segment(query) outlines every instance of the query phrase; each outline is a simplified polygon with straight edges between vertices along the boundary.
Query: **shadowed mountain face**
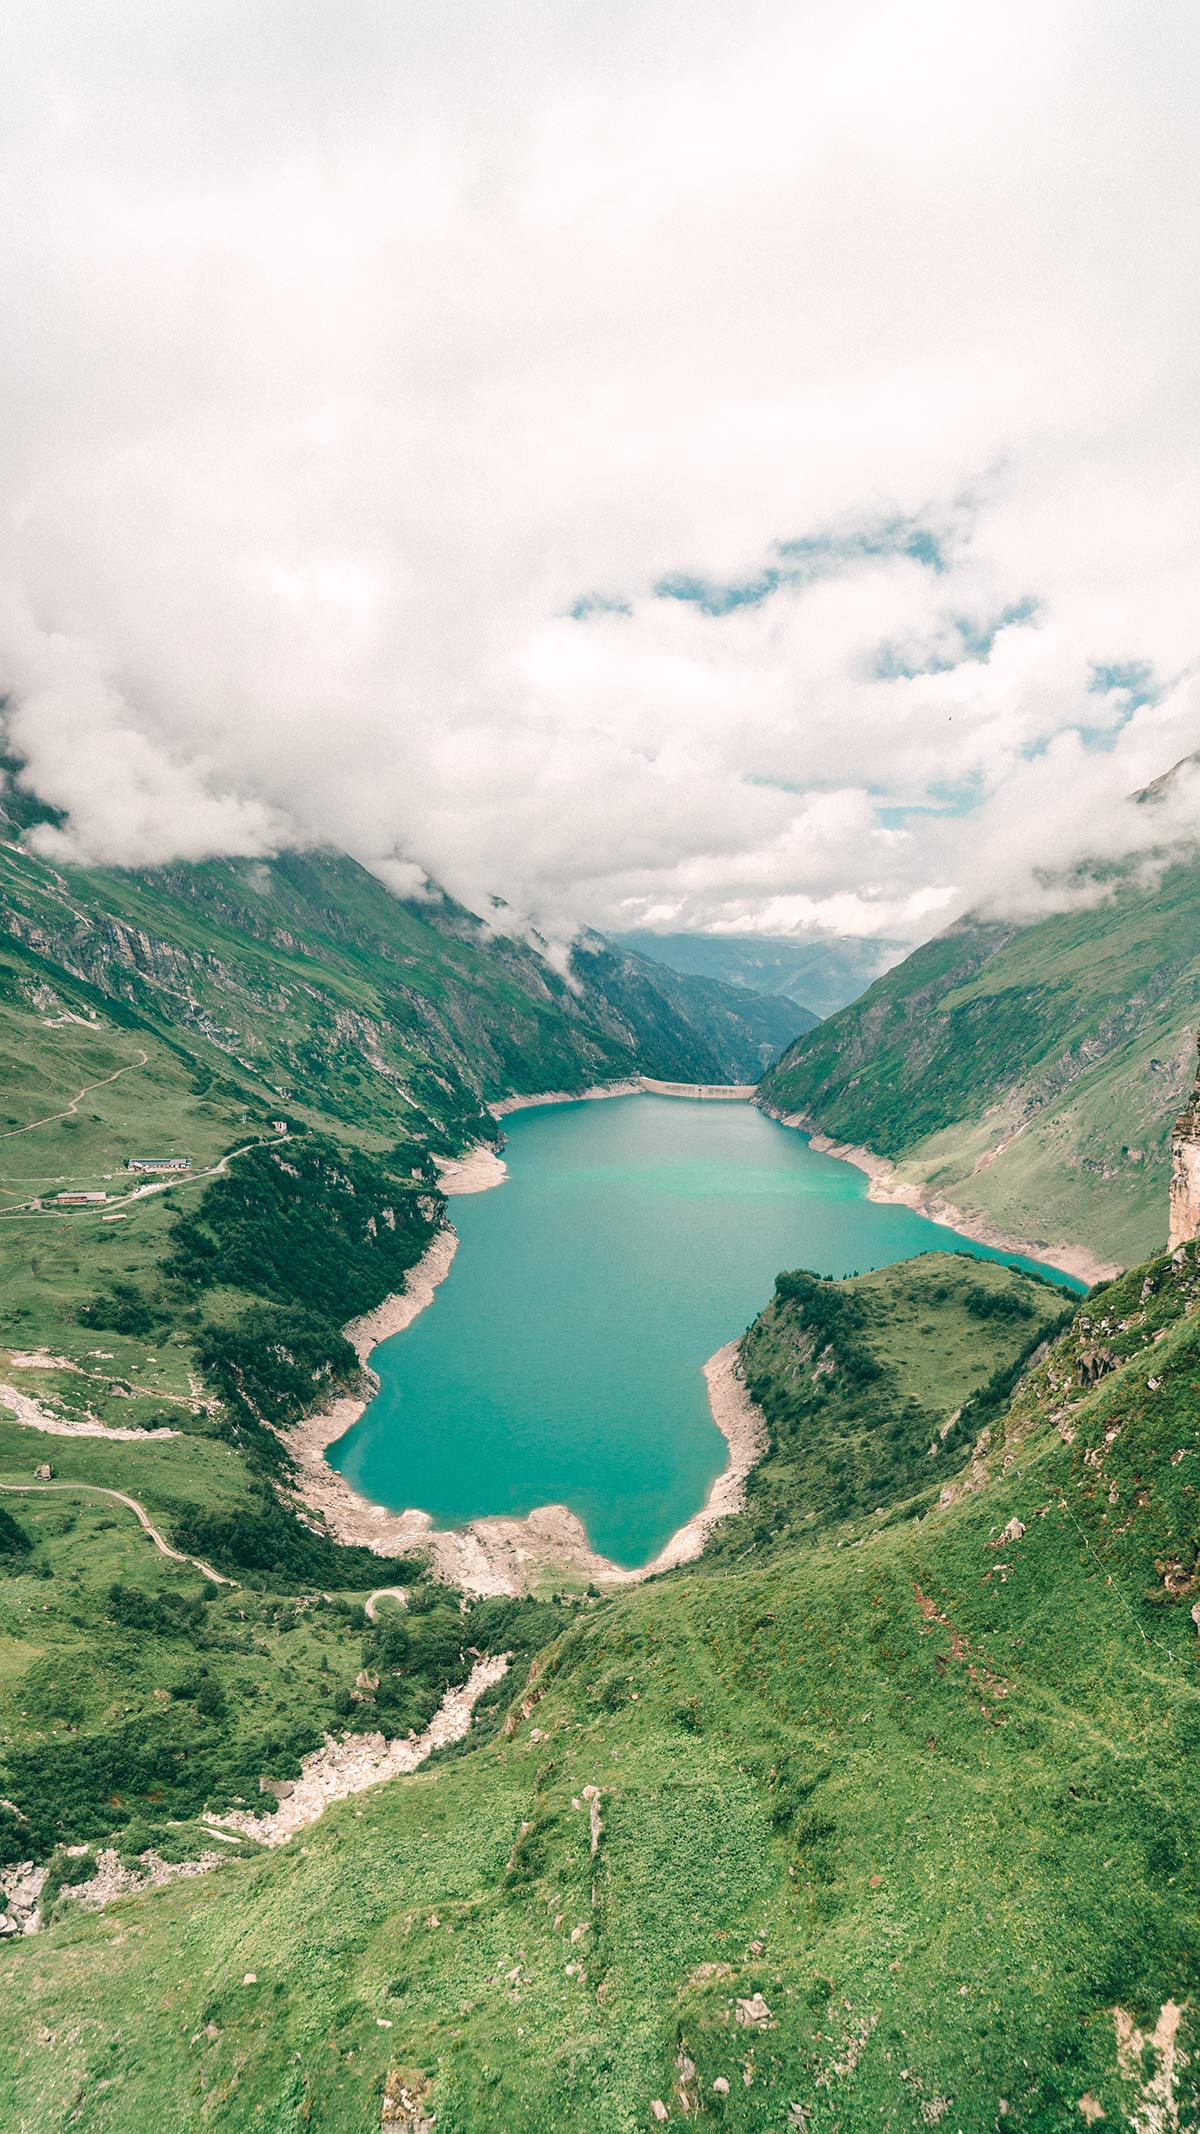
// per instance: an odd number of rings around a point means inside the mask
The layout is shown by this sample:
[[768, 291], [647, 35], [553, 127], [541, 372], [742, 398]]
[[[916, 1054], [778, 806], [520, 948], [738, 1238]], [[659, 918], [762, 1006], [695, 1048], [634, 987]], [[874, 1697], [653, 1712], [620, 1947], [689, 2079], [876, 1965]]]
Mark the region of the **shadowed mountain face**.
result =
[[[754, 1081], [795, 1032], [788, 1004], [712, 980], [684, 978], [591, 935], [583, 937], [565, 974], [525, 940], [505, 937], [435, 890], [426, 901], [402, 900], [346, 855], [328, 851], [286, 853], [271, 861], [222, 860], [137, 874], [111, 870], [59, 870], [26, 853], [13, 837], [0, 853], [0, 909], [7, 994], [16, 1007], [44, 1003], [139, 1030], [222, 1075], [251, 1100], [287, 1095], [347, 1124], [405, 1128], [479, 1117], [482, 1102], [503, 1094], [583, 1085], [639, 1070], [668, 1080]], [[22, 808], [8, 795], [11, 831], [22, 828]]]
[[794, 1004], [805, 1019], [796, 1021], [795, 1037], [857, 997], [883, 969], [902, 955], [904, 945], [881, 938], [832, 937], [821, 939], [755, 935], [658, 934], [637, 930], [616, 937], [624, 948], [683, 973], [719, 979], [763, 993], [778, 995]]
[[1027, 1237], [1065, 1236], [1117, 1261], [1133, 1262], [1165, 1238], [1170, 1128], [1190, 1079], [1200, 974], [1200, 862], [1173, 865], [1150, 889], [1126, 879], [1100, 904], [1021, 927], [968, 918], [912, 954], [816, 1032], [800, 1038], [765, 1081], [764, 1094], [779, 1110], [801, 1113], [835, 1138], [870, 1148], [896, 1161], [904, 1176]]

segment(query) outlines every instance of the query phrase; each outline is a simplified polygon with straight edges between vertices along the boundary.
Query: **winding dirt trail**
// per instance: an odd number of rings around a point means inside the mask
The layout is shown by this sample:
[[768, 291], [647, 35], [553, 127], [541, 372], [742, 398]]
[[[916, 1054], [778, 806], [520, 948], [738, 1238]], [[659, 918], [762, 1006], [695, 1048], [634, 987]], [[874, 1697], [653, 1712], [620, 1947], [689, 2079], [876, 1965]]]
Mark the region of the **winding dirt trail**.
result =
[[155, 1526], [139, 1501], [120, 1491], [99, 1485], [71, 1482], [24, 1484], [0, 1483], [0, 1492], [11, 1494], [64, 1492], [97, 1495], [125, 1505], [134, 1512], [143, 1529], [163, 1555], [173, 1560], [191, 1565], [210, 1581], [236, 1588], [238, 1582], [218, 1572], [203, 1560], [194, 1558], [173, 1548]]
[[374, 1590], [369, 1594], [364, 1605], [364, 1612], [367, 1619], [375, 1623], [378, 1619], [377, 1602], [385, 1597], [395, 1599], [401, 1608], [407, 1608], [407, 1590], [401, 1586], [386, 1586]]
[[84, 1097], [96, 1089], [111, 1083], [125, 1074], [147, 1064], [150, 1056], [142, 1050], [139, 1059], [125, 1064], [110, 1074], [84, 1086], [64, 1111], [35, 1120], [22, 1127], [6, 1130], [0, 1138], [11, 1138], [31, 1131], [38, 1127], [72, 1116], [77, 1110]]

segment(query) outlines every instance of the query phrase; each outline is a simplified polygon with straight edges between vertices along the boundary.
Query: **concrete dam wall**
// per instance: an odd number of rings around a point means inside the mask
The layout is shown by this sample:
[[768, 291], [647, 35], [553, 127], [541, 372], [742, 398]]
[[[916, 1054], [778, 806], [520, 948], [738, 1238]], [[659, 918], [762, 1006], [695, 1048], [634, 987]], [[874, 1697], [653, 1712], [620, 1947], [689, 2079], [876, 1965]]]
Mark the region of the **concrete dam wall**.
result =
[[644, 1093], [701, 1100], [744, 1102], [752, 1101], [757, 1092], [757, 1085], [716, 1085], [662, 1081], [643, 1076], [637, 1078]]

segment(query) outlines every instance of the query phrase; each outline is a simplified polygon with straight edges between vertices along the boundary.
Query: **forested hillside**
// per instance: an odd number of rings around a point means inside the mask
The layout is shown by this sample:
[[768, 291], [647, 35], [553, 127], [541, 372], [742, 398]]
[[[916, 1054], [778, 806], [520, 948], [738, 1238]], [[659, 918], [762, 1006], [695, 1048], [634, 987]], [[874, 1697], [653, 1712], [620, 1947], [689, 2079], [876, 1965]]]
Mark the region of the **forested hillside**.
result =
[[[498, 1135], [488, 1099], [646, 1072], [685, 1080], [753, 1077], [795, 1025], [788, 1005], [676, 975], [587, 936], [571, 973], [437, 895], [406, 903], [343, 855], [316, 852], [135, 873], [55, 869], [21, 842], [40, 810], [10, 788], [0, 866], [0, 1645], [0, 1766], [0, 1867], [55, 1855], [53, 1884], [83, 1879], [62, 1846], [111, 1838], [132, 1862], [149, 1845], [171, 1866], [204, 1845], [197, 1809], [249, 1797], [266, 1768], [286, 1783], [327, 1730], [408, 1736], [470, 1672], [472, 1631], [420, 1565], [338, 1545], [295, 1512], [281, 1430], [362, 1380], [343, 1324], [399, 1291], [445, 1216], [434, 1157]], [[374, 1632], [363, 1612], [371, 1588], [400, 1580], [408, 1591], [408, 1621]], [[508, 1612], [503, 1645], [543, 1643], [555, 1626], [537, 1610]], [[135, 1505], [190, 1562], [163, 1560], [139, 1529]], [[131, 1174], [140, 1158], [183, 1162], [177, 1173]]]
[[555, 1087], [572, 1088], [637, 1069], [665, 1078], [736, 1081], [755, 1078], [795, 1032], [789, 1003], [668, 971], [590, 936], [567, 973], [525, 941], [496, 931], [433, 889], [425, 900], [401, 899], [348, 857], [330, 851], [285, 853], [270, 861], [215, 861], [136, 874], [111, 870], [62, 872], [37, 859], [19, 840], [36, 808], [11, 788], [3, 800], [9, 832], [0, 849], [0, 912], [6, 949], [6, 998], [146, 1029], [242, 1093], [286, 1097], [352, 1124], [445, 1125], [480, 1112], [480, 1098]]
[[763, 1099], [782, 1113], [798, 1113], [836, 1141], [865, 1147], [897, 1164], [900, 1177], [1039, 1245], [1075, 1243], [1119, 1264], [1141, 1259], [1165, 1240], [1169, 1127], [1193, 1078], [1200, 977], [1200, 862], [1176, 865], [1150, 888], [1129, 881], [1092, 908], [1059, 914], [1024, 928], [966, 919], [886, 973], [862, 997], [792, 1047], [764, 1080]]
[[[130, 873], [57, 869], [34, 857], [21, 840], [40, 810], [10, 785], [0, 867], [0, 1300], [7, 1344], [32, 1351], [46, 1346], [78, 1365], [102, 1337], [120, 1369], [153, 1382], [178, 1399], [196, 1376], [229, 1392], [231, 1356], [262, 1356], [271, 1313], [288, 1312], [289, 1339], [329, 1391], [358, 1371], [338, 1328], [397, 1288], [441, 1217], [431, 1157], [498, 1134], [487, 1100], [545, 1089], [577, 1089], [639, 1071], [673, 1080], [752, 1080], [795, 1027], [789, 1004], [661, 969], [588, 935], [567, 975], [525, 942], [500, 935], [441, 895], [404, 902], [346, 856], [323, 851]], [[187, 1174], [140, 1191], [125, 1166], [136, 1157], [188, 1159]], [[300, 1396], [283, 1368], [271, 1394], [260, 1362], [256, 1400], [281, 1421]], [[100, 1421], [123, 1420], [122, 1399], [93, 1386], [90, 1401]], [[293, 1144], [286, 1158], [258, 1146], [284, 1130]], [[96, 1195], [94, 1205], [63, 1207], [62, 1193]]]

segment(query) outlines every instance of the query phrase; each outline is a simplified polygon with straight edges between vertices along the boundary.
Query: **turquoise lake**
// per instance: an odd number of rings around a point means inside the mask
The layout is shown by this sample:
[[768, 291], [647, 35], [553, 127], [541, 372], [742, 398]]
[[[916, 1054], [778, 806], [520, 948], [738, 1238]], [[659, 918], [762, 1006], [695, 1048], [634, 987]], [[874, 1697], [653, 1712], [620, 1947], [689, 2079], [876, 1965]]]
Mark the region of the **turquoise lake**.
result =
[[905, 1209], [871, 1203], [859, 1169], [811, 1150], [807, 1138], [746, 1105], [636, 1096], [529, 1109], [507, 1120], [509, 1178], [500, 1188], [453, 1200], [450, 1213], [461, 1240], [450, 1274], [414, 1324], [373, 1351], [381, 1392], [328, 1457], [357, 1491], [392, 1510], [421, 1507], [442, 1527], [563, 1502], [581, 1518], [593, 1547], [625, 1567], [643, 1564], [700, 1506], [726, 1459], [726, 1444], [710, 1418], [702, 1367], [714, 1350], [743, 1331], [770, 1296], [777, 1271], [801, 1266], [838, 1277], [943, 1248], [1014, 1261]]

